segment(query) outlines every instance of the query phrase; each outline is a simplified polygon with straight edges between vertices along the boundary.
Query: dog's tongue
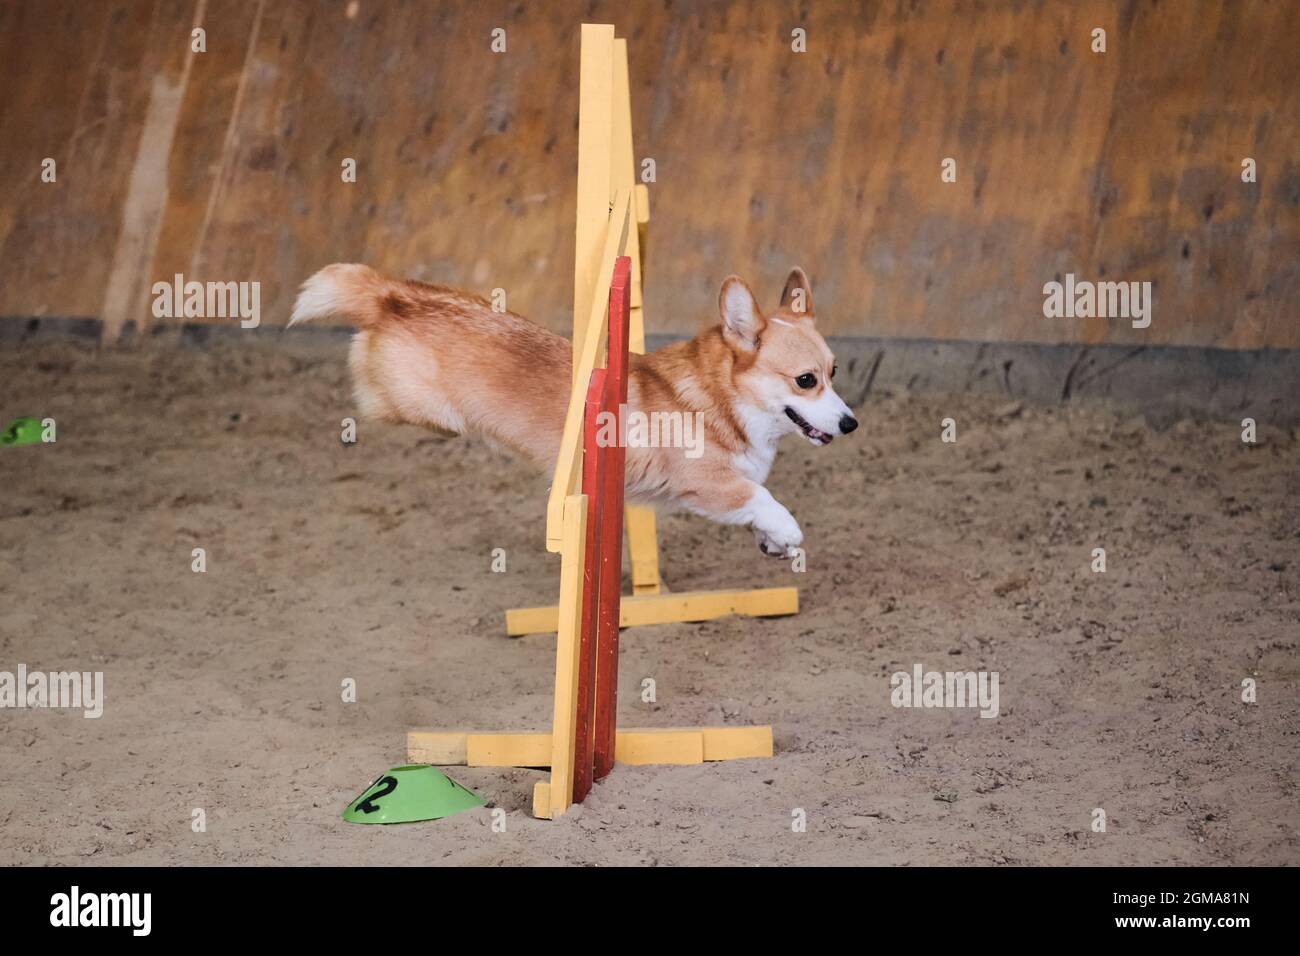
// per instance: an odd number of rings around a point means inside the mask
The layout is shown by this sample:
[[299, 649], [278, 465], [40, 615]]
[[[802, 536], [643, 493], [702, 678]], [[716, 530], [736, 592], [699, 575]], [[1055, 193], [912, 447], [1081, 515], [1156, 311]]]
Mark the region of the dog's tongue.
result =
[[823, 444], [828, 444], [833, 440], [833, 436], [827, 433], [810, 426], [808, 432], [809, 437]]

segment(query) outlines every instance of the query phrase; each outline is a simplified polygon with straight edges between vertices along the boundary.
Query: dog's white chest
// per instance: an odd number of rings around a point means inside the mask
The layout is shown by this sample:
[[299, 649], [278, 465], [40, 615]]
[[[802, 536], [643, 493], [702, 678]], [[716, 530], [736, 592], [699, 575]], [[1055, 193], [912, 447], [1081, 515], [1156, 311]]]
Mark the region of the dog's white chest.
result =
[[776, 448], [774, 442], [769, 448], [751, 448], [747, 453], [739, 454], [734, 459], [738, 470], [747, 478], [759, 484], [763, 484], [766, 480], [774, 460]]
[[742, 406], [737, 409], [749, 440], [748, 446], [733, 456], [733, 462], [744, 477], [759, 484], [764, 484], [772, 466], [781, 432], [772, 421], [771, 416], [758, 409]]

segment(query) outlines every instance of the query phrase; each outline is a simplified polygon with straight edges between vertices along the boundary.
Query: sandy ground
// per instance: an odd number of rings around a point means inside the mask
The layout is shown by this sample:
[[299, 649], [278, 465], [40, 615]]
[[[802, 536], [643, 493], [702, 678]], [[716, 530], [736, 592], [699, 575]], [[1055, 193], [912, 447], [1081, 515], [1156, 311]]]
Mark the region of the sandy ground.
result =
[[[660, 520], [667, 579], [673, 589], [798, 584], [804, 608], [796, 617], [640, 628], [623, 633], [621, 722], [652, 726], [769, 723], [776, 729], [776, 759], [680, 768], [622, 768], [560, 822], [533, 821], [526, 810], [537, 771], [456, 769], [452, 774], [508, 813], [505, 833], [493, 832], [488, 808], [440, 821], [393, 827], [348, 826], [339, 813], [374, 775], [404, 760], [403, 731], [414, 726], [544, 729], [549, 721], [554, 637], [503, 637], [503, 609], [546, 602], [555, 590], [558, 562], [541, 547], [545, 480], [480, 443], [363, 423], [356, 447], [339, 442], [339, 421], [350, 412], [342, 345], [292, 340], [187, 350], [150, 341], [104, 352], [65, 340], [0, 351], [0, 417], [53, 415], [59, 424], [56, 445], [0, 450], [0, 670], [100, 670], [106, 678], [104, 717], [55, 710], [0, 710], [0, 864], [1044, 864], [1300, 863], [1297, 761], [1300, 757], [1300, 451], [1295, 434], [1262, 425], [1259, 445], [1243, 446], [1236, 422], [1181, 423], [1162, 433], [1101, 408], [1016, 409], [975, 396], [871, 395], [858, 433], [823, 450], [789, 438], [768, 485], [805, 527], [808, 571], [760, 555], [749, 533], [674, 514]], [[932, 669], [999, 672], [1001, 713], [891, 707], [889, 674], [919, 664]], [[958, 442], [941, 443], [939, 419], [957, 419]], [[643, 677], [656, 680], [657, 704], [638, 700]], [[507, 573], [490, 573], [492, 548], [506, 549]], [[1092, 548], [1107, 549], [1107, 573], [1090, 571]], [[194, 547], [207, 549], [207, 573], [190, 571]], [[1242, 703], [1241, 682], [1256, 679], [1258, 703]], [[356, 679], [359, 702], [341, 702], [344, 679]], [[1093, 808], [1106, 810], [1107, 832], [1092, 832]], [[192, 832], [194, 809], [206, 811], [207, 832]], [[791, 831], [796, 809], [806, 812], [807, 832]]]

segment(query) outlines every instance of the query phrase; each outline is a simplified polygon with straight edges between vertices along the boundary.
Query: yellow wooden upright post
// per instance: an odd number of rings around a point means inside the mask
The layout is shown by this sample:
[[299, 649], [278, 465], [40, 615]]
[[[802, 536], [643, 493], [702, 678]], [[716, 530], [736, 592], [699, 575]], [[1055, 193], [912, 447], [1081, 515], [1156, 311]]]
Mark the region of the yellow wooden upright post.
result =
[[591, 309], [601, 265], [600, 259], [609, 220], [612, 190], [610, 157], [612, 149], [614, 26], [602, 24], [583, 24], [581, 28], [581, 54], [579, 112], [573, 348], [575, 374]]
[[554, 818], [563, 814], [572, 803], [577, 702], [576, 692], [579, 663], [579, 644], [583, 598], [583, 575], [588, 501], [585, 495], [569, 495], [564, 502], [563, 531], [555, 678], [550, 760], [551, 776], [548, 782], [538, 782], [534, 788], [534, 815], [541, 818]]
[[[635, 226], [629, 237], [627, 253], [631, 258], [629, 333], [629, 350], [641, 355], [646, 351], [644, 325], [643, 292], [643, 273], [644, 251], [641, 246], [648, 217], [648, 193], [645, 185], [637, 182], [631, 113], [630, 79], [626, 38], [615, 38], [613, 50], [613, 110], [611, 172], [613, 186], [633, 194]], [[651, 507], [628, 505], [624, 514], [633, 594], [659, 594], [661, 589], [655, 513]]]
[[[611, 186], [633, 196], [633, 217], [635, 223], [640, 224], [640, 199], [633, 194], [638, 192], [633, 142], [627, 41], [623, 38], [615, 38], [613, 48], [611, 166]], [[626, 254], [631, 258], [630, 308], [629, 319], [629, 344], [632, 351], [645, 353], [642, 290], [643, 286], [642, 275], [643, 258], [640, 246], [641, 231], [638, 227], [629, 238]]]

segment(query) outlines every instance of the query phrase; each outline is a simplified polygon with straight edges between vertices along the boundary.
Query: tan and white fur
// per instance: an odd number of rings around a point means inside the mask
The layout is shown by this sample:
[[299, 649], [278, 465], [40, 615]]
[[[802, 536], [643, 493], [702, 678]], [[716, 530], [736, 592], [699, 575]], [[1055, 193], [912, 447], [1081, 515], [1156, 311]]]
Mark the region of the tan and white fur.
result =
[[[789, 274], [777, 311], [765, 316], [746, 282], [733, 274], [722, 283], [719, 298], [720, 323], [692, 338], [645, 355], [630, 355], [628, 410], [645, 413], [702, 413], [703, 453], [689, 458], [680, 447], [627, 447], [626, 492], [631, 502], [683, 508], [722, 523], [750, 526], [764, 554], [793, 557], [803, 534], [793, 515], [764, 488], [781, 436], [800, 433], [816, 446], [857, 428], [857, 420], [833, 389], [834, 357], [814, 323], [811, 289], [801, 268]], [[456, 432], [482, 434], [549, 471], [557, 456], [570, 392], [571, 342], [510, 312], [497, 312], [482, 298], [443, 286], [386, 278], [364, 265], [334, 263], [304, 282], [289, 324], [333, 316], [345, 317], [358, 327], [349, 356], [356, 398], [364, 416]]]

